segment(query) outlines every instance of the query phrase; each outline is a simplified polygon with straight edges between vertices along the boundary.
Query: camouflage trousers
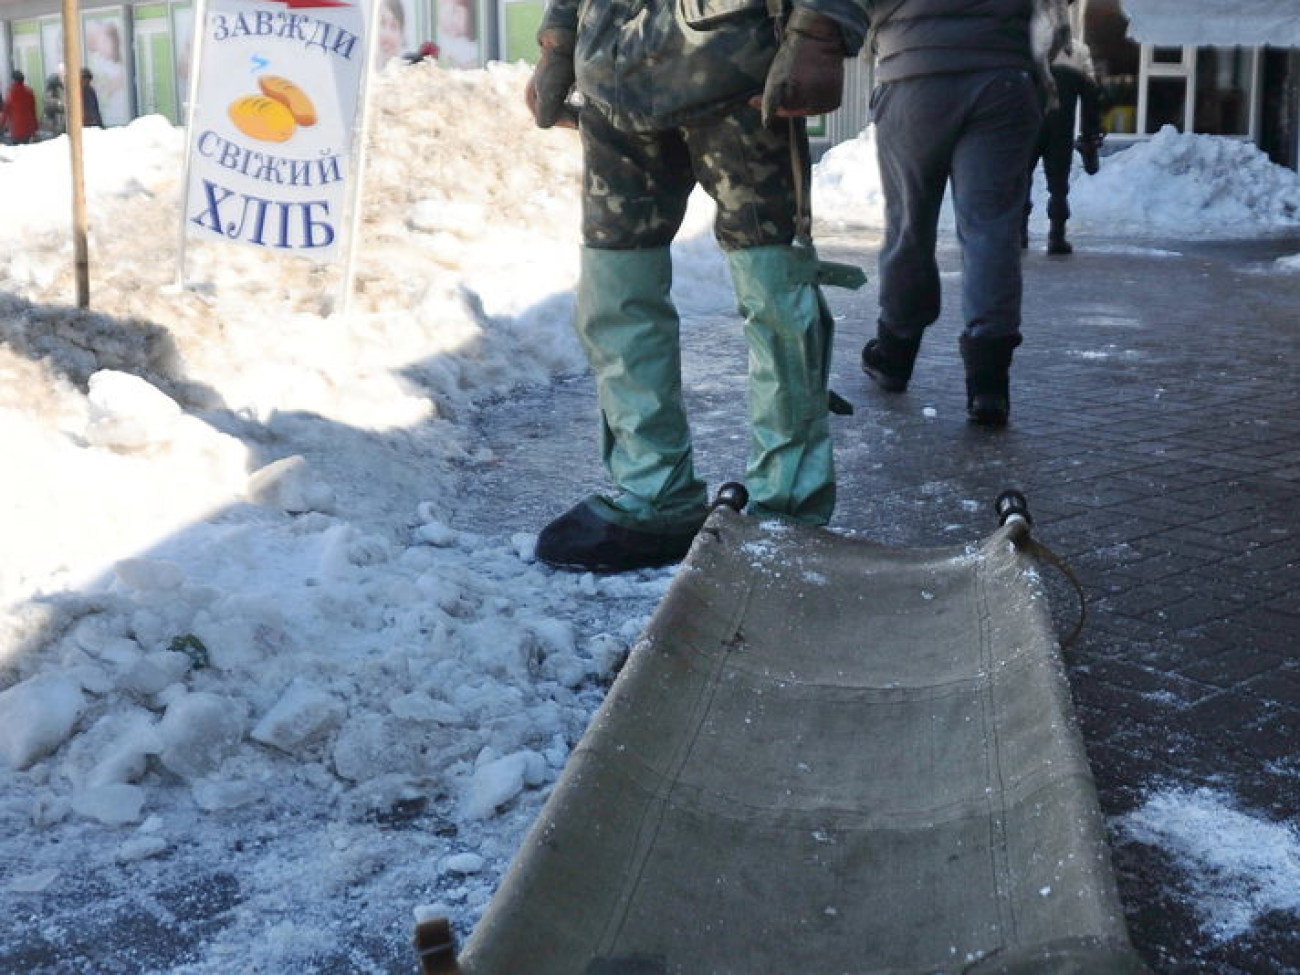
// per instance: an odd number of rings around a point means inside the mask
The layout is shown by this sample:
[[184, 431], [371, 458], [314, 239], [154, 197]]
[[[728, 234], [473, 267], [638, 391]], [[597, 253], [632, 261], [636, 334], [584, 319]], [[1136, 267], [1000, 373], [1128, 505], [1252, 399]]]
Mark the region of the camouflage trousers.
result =
[[592, 248], [618, 250], [669, 246], [681, 226], [691, 192], [698, 182], [717, 204], [714, 234], [723, 251], [790, 244], [797, 234], [807, 234], [810, 169], [806, 125], [803, 119], [776, 119], [769, 128], [762, 125], [759, 110], [742, 103], [728, 114], [687, 126], [658, 131], [640, 132], [617, 128], [590, 106], [581, 110], [580, 127], [584, 156], [582, 215], [583, 244]]

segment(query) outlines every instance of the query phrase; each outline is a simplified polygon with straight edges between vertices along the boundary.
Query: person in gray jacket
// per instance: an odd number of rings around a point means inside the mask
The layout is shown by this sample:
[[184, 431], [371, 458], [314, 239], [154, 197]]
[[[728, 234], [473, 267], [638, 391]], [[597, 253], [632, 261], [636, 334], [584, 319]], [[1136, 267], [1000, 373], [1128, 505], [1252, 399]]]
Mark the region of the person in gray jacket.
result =
[[[867, 24], [856, 0], [795, 0], [793, 7], [773, 8], [764, 0], [551, 0], [538, 33], [541, 55], [525, 94], [538, 126], [577, 125], [583, 146], [582, 245], [575, 326], [598, 385], [600, 457], [616, 492], [588, 497], [544, 527], [535, 545], [538, 560], [564, 570], [612, 572], [666, 564], [682, 559], [707, 513], [706, 487], [695, 472], [690, 432], [683, 404], [678, 315], [671, 296], [671, 247], [697, 183], [717, 202], [714, 234], [726, 255], [749, 341], [749, 449], [745, 475], [750, 513], [823, 525], [832, 515], [836, 490], [828, 418], [832, 320], [819, 288], [827, 272], [811, 245], [810, 170], [805, 117], [830, 111], [840, 104], [844, 59], [860, 49]], [[575, 90], [582, 98], [578, 109], [568, 99]]]
[[925, 330], [940, 314], [940, 278], [936, 261], [937, 222], [947, 185], [951, 183], [957, 233], [962, 253], [962, 311], [965, 324], [958, 343], [965, 367], [968, 419], [976, 425], [1005, 426], [1010, 412], [1009, 372], [1014, 350], [1021, 342], [1021, 230], [1027, 187], [1027, 163], [1042, 121], [1044, 97], [1037, 83], [1030, 28], [1037, 0], [881, 0], [867, 3], [877, 68], [871, 107], [876, 129], [887, 224], [879, 262], [880, 306], [876, 334], [862, 350], [861, 367], [884, 391], [906, 390]]

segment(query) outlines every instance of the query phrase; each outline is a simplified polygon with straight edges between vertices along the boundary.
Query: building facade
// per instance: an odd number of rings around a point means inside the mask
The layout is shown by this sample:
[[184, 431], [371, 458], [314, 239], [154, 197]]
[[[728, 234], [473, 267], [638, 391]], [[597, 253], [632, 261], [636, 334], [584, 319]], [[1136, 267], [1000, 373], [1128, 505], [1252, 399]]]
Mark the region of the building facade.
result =
[[1081, 0], [1079, 26], [1090, 48], [1107, 96], [1106, 126], [1113, 141], [1121, 143], [1144, 138], [1168, 124], [1179, 130], [1244, 139], [1254, 142], [1276, 162], [1296, 169], [1300, 158], [1300, 3], [1295, 0]]
[[[1180, 130], [1251, 140], [1278, 163], [1300, 169], [1300, 0], [1078, 0], [1072, 7], [1076, 34], [1088, 43], [1107, 97], [1105, 122], [1112, 147], [1149, 137], [1167, 123]], [[154, 0], [133, 4], [83, 0], [80, 7], [83, 62], [91, 69], [106, 125], [122, 124], [142, 114], [160, 114], [182, 124], [187, 104], [195, 8], [191, 0]], [[534, 37], [545, 0], [380, 0], [378, 44], [382, 61], [416, 51], [427, 40], [436, 44], [444, 67], [478, 67], [490, 60], [531, 61], [537, 52]], [[44, 107], [58, 95], [44, 91], [46, 80], [61, 73], [63, 34], [60, 0], [0, 0], [0, 66], [6, 78], [12, 68], [22, 69]], [[849, 64], [843, 108], [812, 123], [812, 135], [819, 150], [856, 136], [865, 124], [872, 71], [865, 57]], [[57, 131], [57, 120], [47, 122], [47, 132]]]

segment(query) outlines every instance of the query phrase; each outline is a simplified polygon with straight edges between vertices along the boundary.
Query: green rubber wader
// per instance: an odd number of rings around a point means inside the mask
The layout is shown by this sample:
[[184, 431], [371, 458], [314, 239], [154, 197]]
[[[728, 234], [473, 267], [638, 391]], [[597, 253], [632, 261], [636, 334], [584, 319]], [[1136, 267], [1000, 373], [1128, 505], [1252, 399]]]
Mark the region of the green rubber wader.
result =
[[606, 472], [620, 493], [614, 498], [600, 498], [600, 515], [632, 529], [665, 530], [696, 529], [706, 516], [706, 484], [695, 475], [690, 430], [682, 398], [679, 316], [671, 300], [672, 267], [669, 247], [613, 251], [583, 246], [575, 328], [596, 379], [601, 422], [600, 449]]
[[836, 501], [833, 453], [828, 420], [828, 382], [834, 322], [817, 283], [820, 266], [815, 251], [809, 246], [775, 245], [731, 251], [728, 255], [749, 348], [749, 406], [751, 441], [746, 473], [752, 515], [782, 517], [817, 525], [828, 523]]

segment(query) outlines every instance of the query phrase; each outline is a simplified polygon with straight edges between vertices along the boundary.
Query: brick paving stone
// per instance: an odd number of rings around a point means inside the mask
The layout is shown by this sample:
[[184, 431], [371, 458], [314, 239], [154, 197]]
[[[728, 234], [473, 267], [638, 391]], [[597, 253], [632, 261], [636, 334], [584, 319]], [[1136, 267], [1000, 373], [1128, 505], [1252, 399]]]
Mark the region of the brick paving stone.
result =
[[1263, 672], [1242, 685], [1244, 692], [1256, 695], [1262, 699], [1294, 709], [1300, 708], [1300, 673], [1294, 669], [1295, 660], [1287, 658], [1272, 670]]
[[1286, 656], [1256, 649], [1248, 646], [1244, 650], [1239, 643], [1235, 646], [1223, 646], [1220, 651], [1209, 656], [1199, 657], [1180, 669], [1180, 673], [1189, 680], [1226, 689], [1237, 686], [1256, 677], [1272, 673], [1285, 662]]
[[[1291, 632], [1300, 634], [1300, 592], [1293, 589], [1272, 595], [1262, 601], [1260, 605], [1278, 614], [1291, 617]], [[1300, 651], [1300, 638], [1297, 647]]]
[[[1293, 708], [1275, 706], [1249, 715], [1243, 713], [1242, 718], [1253, 718], [1236, 732], [1239, 743], [1250, 763], [1238, 763], [1232, 767], [1235, 776], [1248, 775], [1262, 766], [1292, 760], [1296, 757], [1295, 744], [1300, 733], [1300, 719]], [[1290, 779], [1294, 781], [1296, 774], [1293, 769]], [[1294, 816], [1294, 806], [1289, 815]]]
[[1188, 703], [1210, 697], [1218, 692], [1212, 687], [1189, 680], [1184, 676], [1140, 665], [1123, 658], [1112, 658], [1091, 662], [1084, 668], [1078, 668], [1080, 675], [1086, 674], [1091, 681], [1148, 695], [1167, 696], [1180, 702]]

